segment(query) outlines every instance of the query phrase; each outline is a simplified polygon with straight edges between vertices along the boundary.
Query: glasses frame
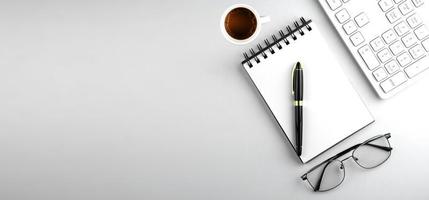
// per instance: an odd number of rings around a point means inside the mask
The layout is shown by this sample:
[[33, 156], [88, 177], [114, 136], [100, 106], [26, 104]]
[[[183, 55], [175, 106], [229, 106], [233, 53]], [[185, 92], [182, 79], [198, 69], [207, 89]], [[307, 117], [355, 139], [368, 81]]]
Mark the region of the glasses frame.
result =
[[[315, 166], [309, 170], [304, 174], [301, 177], [301, 179], [308, 182], [315, 192], [325, 192], [334, 189], [340, 185], [341, 185], [344, 180], [346, 175], [346, 171], [343, 162], [348, 159], [352, 157], [356, 164], [365, 169], [371, 169], [377, 167], [386, 162], [389, 158], [393, 149], [390, 144], [389, 139], [391, 135], [392, 134], [388, 133], [387, 134], [375, 136], [361, 143], [352, 146], [327, 159], [321, 163]], [[359, 148], [359, 147], [364, 145], [369, 145], [389, 152], [389, 154], [385, 160], [377, 165], [372, 167], [366, 167], [359, 164], [358, 159], [355, 155], [355, 150]], [[339, 168], [343, 169], [344, 173], [342, 180], [335, 186], [329, 189], [325, 190], [320, 190], [320, 186], [323, 175], [326, 168], [332, 161], [337, 161], [341, 163], [341, 167]], [[315, 186], [307, 179], [307, 175], [319, 167], [323, 165], [324, 164], [326, 164], [321, 174], [317, 185]], [[387, 147], [371, 144], [369, 143], [371, 142], [378, 139], [384, 137], [385, 137], [389, 146]], [[338, 160], [338, 158], [350, 152], [351, 151], [352, 151], [352, 155], [345, 158], [341, 160]]]

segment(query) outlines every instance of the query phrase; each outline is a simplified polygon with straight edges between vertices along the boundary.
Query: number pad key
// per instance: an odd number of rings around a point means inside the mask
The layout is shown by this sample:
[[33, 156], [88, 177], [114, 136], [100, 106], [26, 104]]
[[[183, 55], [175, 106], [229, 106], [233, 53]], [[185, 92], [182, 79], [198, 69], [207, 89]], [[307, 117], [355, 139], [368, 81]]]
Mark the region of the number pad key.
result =
[[357, 26], [355, 24], [353, 20], [352, 20], [348, 22], [343, 25], [343, 28], [346, 33], [347, 34], [349, 35], [357, 30]]
[[419, 15], [415, 14], [413, 15], [408, 18], [407, 17], [407, 21], [411, 28], [415, 28], [416, 27], [422, 23], [422, 20]]
[[366, 45], [364, 46], [358, 50], [358, 52], [361, 56], [364, 61], [367, 65], [367, 67], [371, 70], [379, 66], [379, 62], [372, 51], [368, 45]]
[[399, 36], [401, 36], [408, 32], [410, 29], [410, 28], [407, 24], [407, 23], [403, 21], [401, 22], [397, 25], [394, 28], [396, 32]]
[[364, 42], [365, 40], [363, 36], [360, 32], [357, 32], [351, 36], [350, 39], [355, 47], [356, 46], [357, 46]]
[[409, 13], [413, 11], [414, 7], [410, 1], [408, 0], [406, 1], [398, 6], [398, 7], [400, 11], [403, 15], [407, 15]]
[[377, 55], [381, 62], [383, 63], [387, 61], [392, 58], [392, 55], [388, 49], [384, 49], [380, 51]]
[[427, 40], [422, 41], [422, 44], [425, 49], [425, 50], [429, 52], [429, 39], [425, 39]]
[[339, 8], [339, 6], [340, 8], [342, 4], [341, 0], [327, 0], [327, 2], [329, 6], [332, 10], [335, 10]]
[[385, 65], [385, 67], [389, 74], [392, 74], [399, 70], [400, 68], [396, 61], [393, 60], [389, 62]]
[[401, 14], [398, 9], [397, 10], [396, 8], [392, 10], [387, 13], [386, 16], [389, 22], [392, 23], [393, 23], [400, 19], [401, 15]]
[[389, 47], [393, 54], [396, 55], [397, 55], [405, 50], [405, 48], [401, 42], [399, 41], [394, 42], [390, 47]]
[[418, 39], [420, 39], [420, 40], [428, 36], [429, 35], [429, 31], [425, 25], [422, 26], [418, 28], [414, 31]]
[[373, 72], [373, 74], [374, 78], [378, 81], [380, 81], [386, 78], [388, 75], [386, 71], [382, 66], [381, 68], [379, 68]]
[[424, 55], [425, 53], [425, 51], [421, 45], [416, 45], [416, 46], [410, 49], [409, 51], [411, 55], [414, 59], [416, 59]]
[[385, 93], [387, 93], [389, 92], [400, 85], [407, 81], [407, 78], [403, 72], [399, 72], [390, 78], [382, 82], [380, 85]]
[[417, 62], [408, 67], [404, 70], [410, 78], [411, 78], [419, 74], [428, 68], [429, 66], [427, 63], [423, 62]]
[[346, 9], [343, 9], [341, 10], [335, 15], [339, 23], [343, 23], [349, 19], [350, 19], [350, 16]]
[[412, 62], [412, 60], [411, 56], [407, 53], [404, 53], [400, 55], [397, 58], [397, 60], [402, 67], [406, 66], [407, 65]]
[[393, 30], [390, 30], [386, 31], [386, 32], [382, 34], [382, 37], [387, 44], [388, 44], [394, 41], [397, 37], [394, 31]]
[[359, 15], [355, 17], [355, 20], [357, 24], [359, 27], [363, 27], [365, 25], [369, 23], [369, 20], [366, 14], [364, 13], [363, 13], [359, 14]]
[[374, 51], [377, 51], [383, 48], [384, 46], [384, 44], [381, 38], [379, 37], [376, 38], [370, 42], [370, 44]]
[[412, 0], [412, 1], [416, 7], [418, 7], [422, 5], [423, 5], [424, 1], [425, 0]]
[[379, 6], [380, 6], [381, 10], [385, 12], [386, 11], [393, 7], [394, 4], [392, 0], [382, 0], [378, 2]]
[[415, 35], [413, 34], [415, 33], [410, 33], [406, 35], [402, 38], [402, 41], [407, 48], [413, 45], [418, 41]]

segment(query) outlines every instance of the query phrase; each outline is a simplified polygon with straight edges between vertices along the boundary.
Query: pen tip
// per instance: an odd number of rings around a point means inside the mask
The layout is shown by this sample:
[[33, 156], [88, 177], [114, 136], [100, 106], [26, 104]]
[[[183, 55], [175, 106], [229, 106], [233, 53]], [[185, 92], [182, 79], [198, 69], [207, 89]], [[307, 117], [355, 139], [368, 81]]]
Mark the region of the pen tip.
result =
[[299, 62], [296, 63], [296, 68], [301, 68], [301, 63]]

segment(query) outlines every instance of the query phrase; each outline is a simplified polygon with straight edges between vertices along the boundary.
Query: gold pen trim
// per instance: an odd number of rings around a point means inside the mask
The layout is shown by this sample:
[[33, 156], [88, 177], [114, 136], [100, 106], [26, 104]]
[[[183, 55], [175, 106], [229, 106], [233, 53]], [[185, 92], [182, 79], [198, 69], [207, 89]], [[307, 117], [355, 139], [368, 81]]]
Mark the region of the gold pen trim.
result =
[[299, 101], [294, 101], [293, 104], [295, 106], [303, 106], [303, 101], [301, 100]]

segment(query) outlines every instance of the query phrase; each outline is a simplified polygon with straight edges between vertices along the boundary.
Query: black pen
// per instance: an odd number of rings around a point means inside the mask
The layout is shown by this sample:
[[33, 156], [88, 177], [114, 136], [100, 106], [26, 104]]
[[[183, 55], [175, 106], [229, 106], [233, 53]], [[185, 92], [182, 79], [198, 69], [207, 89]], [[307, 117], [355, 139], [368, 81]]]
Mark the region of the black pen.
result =
[[295, 131], [296, 137], [295, 135], [296, 143], [296, 149], [298, 156], [301, 156], [302, 152], [303, 127], [303, 90], [304, 84], [303, 69], [300, 62], [297, 62], [294, 67], [292, 73], [292, 88], [292, 93], [294, 97], [293, 105], [295, 109]]

